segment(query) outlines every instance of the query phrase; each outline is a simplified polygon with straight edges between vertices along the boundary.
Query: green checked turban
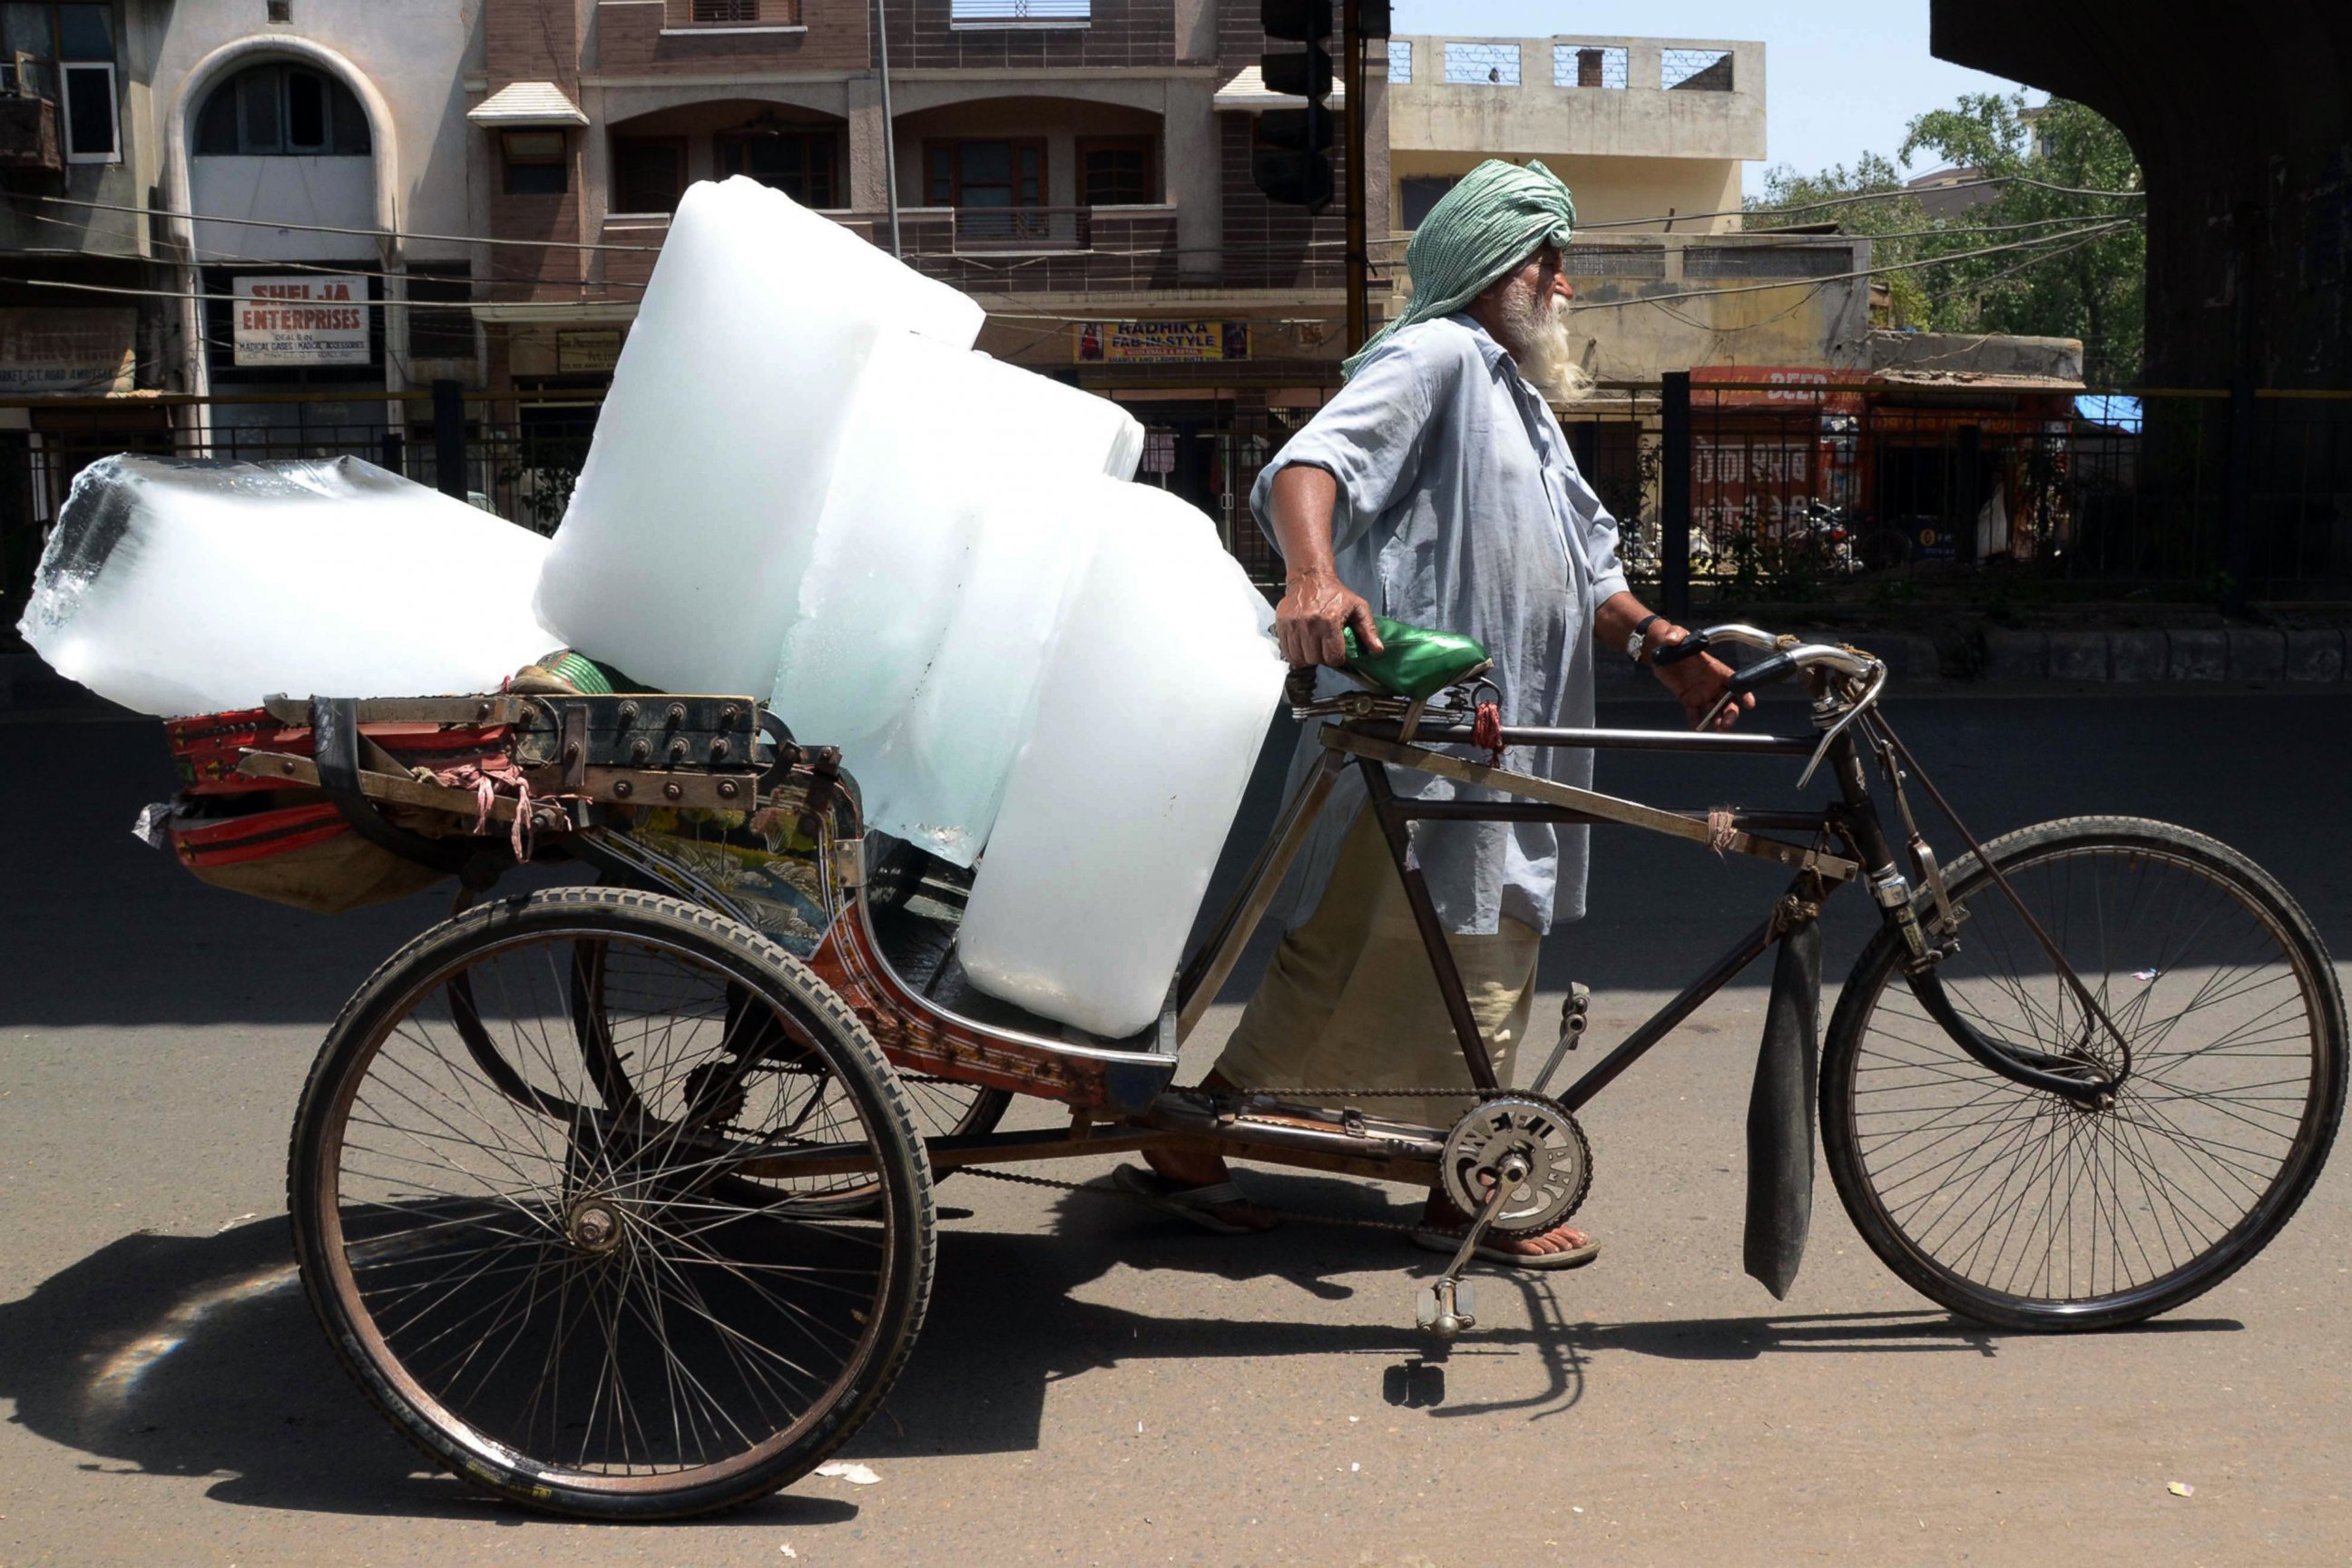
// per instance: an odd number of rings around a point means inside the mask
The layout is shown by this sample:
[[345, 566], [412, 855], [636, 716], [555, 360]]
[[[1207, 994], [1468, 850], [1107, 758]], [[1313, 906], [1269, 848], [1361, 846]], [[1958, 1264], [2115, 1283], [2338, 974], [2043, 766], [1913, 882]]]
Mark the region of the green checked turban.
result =
[[1522, 165], [1489, 159], [1476, 166], [1435, 204], [1407, 247], [1406, 263], [1414, 288], [1408, 308], [1343, 363], [1343, 374], [1351, 374], [1370, 350], [1402, 327], [1456, 312], [1507, 270], [1521, 263], [1544, 241], [1565, 247], [1571, 237], [1576, 215], [1569, 188], [1538, 160]]

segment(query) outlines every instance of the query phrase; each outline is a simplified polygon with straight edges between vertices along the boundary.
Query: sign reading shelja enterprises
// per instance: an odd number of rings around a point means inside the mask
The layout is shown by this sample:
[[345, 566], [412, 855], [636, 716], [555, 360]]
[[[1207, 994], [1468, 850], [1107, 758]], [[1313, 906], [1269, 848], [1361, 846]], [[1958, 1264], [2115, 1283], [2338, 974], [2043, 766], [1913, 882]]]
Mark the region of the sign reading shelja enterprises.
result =
[[286, 276], [239, 276], [235, 279], [234, 337], [235, 363], [240, 367], [363, 364], [370, 363], [368, 288], [365, 275], [324, 275]]

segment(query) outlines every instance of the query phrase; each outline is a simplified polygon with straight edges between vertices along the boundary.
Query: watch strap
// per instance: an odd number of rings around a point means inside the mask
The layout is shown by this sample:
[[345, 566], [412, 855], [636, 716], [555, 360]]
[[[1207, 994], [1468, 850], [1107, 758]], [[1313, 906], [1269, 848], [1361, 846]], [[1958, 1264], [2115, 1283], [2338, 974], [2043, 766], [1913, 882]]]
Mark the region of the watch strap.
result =
[[1637, 664], [1641, 662], [1649, 629], [1654, 625], [1664, 619], [1662, 615], [1654, 613], [1644, 616], [1634, 627], [1626, 644], [1626, 651], [1630, 658]]

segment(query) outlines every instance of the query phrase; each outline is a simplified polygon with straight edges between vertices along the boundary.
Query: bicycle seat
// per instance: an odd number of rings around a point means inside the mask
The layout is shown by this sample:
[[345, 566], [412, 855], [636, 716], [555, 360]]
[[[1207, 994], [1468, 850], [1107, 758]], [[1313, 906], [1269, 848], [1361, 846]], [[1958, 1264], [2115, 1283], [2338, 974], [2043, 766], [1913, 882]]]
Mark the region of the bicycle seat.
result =
[[1349, 670], [1385, 693], [1417, 701], [1491, 668], [1492, 659], [1482, 645], [1467, 636], [1409, 625], [1376, 615], [1372, 621], [1384, 647], [1378, 655], [1364, 655], [1352, 628], [1343, 631]]

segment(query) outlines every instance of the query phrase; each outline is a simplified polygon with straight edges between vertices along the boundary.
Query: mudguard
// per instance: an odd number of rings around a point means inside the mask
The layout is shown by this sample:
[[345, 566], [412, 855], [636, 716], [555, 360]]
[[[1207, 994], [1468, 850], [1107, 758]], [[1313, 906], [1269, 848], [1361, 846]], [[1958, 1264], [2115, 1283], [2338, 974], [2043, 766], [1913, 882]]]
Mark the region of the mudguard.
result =
[[1748, 1117], [1748, 1175], [1743, 1253], [1744, 1269], [1783, 1300], [1799, 1270], [1808, 1235], [1812, 1190], [1820, 1026], [1821, 935], [1817, 921], [1806, 921], [1787, 931], [1780, 940]]

